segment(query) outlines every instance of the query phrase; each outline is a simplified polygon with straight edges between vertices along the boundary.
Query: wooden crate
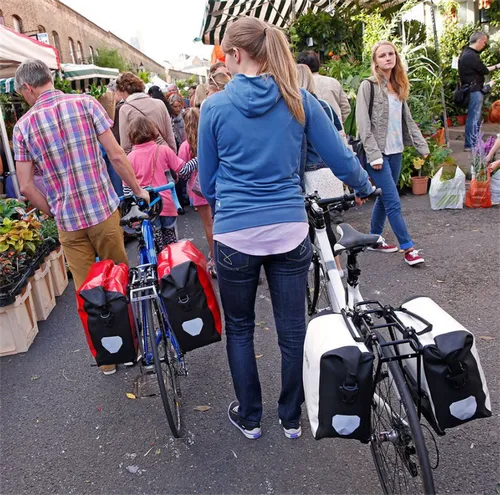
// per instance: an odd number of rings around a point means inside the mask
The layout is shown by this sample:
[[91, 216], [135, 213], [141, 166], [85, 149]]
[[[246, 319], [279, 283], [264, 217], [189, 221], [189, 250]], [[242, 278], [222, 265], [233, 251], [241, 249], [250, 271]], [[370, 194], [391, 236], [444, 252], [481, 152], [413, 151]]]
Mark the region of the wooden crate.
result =
[[16, 298], [15, 302], [6, 307], [0, 307], [0, 356], [5, 356], [25, 352], [28, 350], [38, 332], [37, 320], [31, 283], [28, 283]]
[[68, 285], [68, 277], [66, 267], [66, 263], [64, 254], [62, 246], [59, 246], [55, 251], [51, 252], [48, 258], [50, 261], [50, 272], [55, 295], [56, 297], [61, 296]]
[[50, 271], [51, 263], [48, 257], [41, 265], [30, 280], [32, 284], [32, 288], [36, 317], [38, 321], [46, 320], [56, 304], [53, 284]]

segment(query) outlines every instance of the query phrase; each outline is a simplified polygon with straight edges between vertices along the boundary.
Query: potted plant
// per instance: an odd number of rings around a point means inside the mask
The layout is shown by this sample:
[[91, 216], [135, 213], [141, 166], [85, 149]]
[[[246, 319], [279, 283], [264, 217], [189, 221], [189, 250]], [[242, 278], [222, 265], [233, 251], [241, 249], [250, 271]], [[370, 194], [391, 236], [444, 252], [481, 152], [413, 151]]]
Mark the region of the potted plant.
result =
[[435, 172], [445, 161], [452, 151], [448, 148], [440, 145], [431, 139], [427, 139], [429, 147], [429, 155], [425, 159], [421, 157], [414, 158], [413, 165], [414, 170], [417, 171], [417, 175], [411, 177], [412, 185], [412, 193], [415, 195], [423, 195], [427, 193], [428, 189], [429, 178], [432, 178]]
[[482, 133], [480, 133], [476, 144], [472, 149], [472, 161], [471, 165], [472, 171], [472, 180], [469, 189], [466, 194], [466, 199], [465, 203], [467, 207], [474, 208], [487, 208], [492, 206], [490, 187], [490, 174], [488, 170], [486, 157], [494, 143], [495, 138], [491, 137], [488, 141], [484, 142]]

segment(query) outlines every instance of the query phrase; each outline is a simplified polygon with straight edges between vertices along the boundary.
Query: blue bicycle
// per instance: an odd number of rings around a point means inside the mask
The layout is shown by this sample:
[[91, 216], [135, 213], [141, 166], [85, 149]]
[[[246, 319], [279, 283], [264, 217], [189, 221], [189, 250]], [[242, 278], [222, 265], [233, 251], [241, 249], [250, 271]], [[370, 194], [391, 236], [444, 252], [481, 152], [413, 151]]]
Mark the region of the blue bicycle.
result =
[[181, 437], [181, 394], [179, 377], [187, 375], [183, 354], [172, 330], [163, 300], [159, 294], [159, 283], [157, 269], [157, 255], [161, 249], [155, 234], [154, 222], [162, 208], [161, 191], [171, 190], [176, 207], [180, 206], [176, 195], [174, 182], [155, 188], [146, 188], [150, 193], [150, 201], [149, 205], [143, 200], [132, 197], [122, 197], [122, 212], [121, 225], [131, 227], [135, 230], [139, 245], [139, 265], [130, 269], [129, 284], [129, 298], [133, 311], [138, 341], [140, 346], [142, 371], [148, 375], [156, 374], [161, 398], [170, 428], [175, 438]]

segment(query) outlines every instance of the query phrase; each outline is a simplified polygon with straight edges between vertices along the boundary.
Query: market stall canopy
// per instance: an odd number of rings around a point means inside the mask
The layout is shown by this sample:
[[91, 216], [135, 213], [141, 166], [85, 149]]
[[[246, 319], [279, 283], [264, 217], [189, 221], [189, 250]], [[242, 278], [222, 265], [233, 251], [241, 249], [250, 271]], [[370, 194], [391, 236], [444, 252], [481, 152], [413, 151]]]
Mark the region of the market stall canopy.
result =
[[43, 60], [50, 68], [56, 70], [60, 68], [60, 61], [57, 49], [52, 46], [39, 41], [12, 30], [0, 24], [0, 78], [8, 78], [13, 77], [17, 68], [24, 60], [31, 59]]
[[91, 64], [62, 64], [63, 78], [72, 81], [97, 78], [116, 79], [119, 74], [119, 70], [114, 68], [101, 67]]
[[353, 10], [358, 4], [365, 8], [379, 6], [383, 8], [400, 3], [402, 0], [280, 0], [207, 0], [200, 38], [204, 44], [217, 45], [221, 43], [224, 33], [228, 25], [239, 17], [246, 16], [256, 17], [277, 27], [283, 29], [288, 28], [294, 19], [310, 10], [314, 13], [322, 11], [331, 12], [337, 7], [347, 7], [352, 5]]

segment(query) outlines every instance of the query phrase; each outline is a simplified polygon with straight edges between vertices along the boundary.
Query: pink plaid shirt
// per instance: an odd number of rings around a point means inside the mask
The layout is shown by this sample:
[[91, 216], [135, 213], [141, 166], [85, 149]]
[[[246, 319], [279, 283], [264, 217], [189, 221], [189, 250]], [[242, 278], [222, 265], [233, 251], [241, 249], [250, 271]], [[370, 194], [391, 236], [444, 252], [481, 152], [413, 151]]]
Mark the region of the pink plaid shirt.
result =
[[16, 161], [32, 161], [42, 175], [47, 192], [46, 198], [59, 228], [64, 231], [73, 231], [90, 227], [98, 224], [109, 218], [119, 205], [119, 201], [110, 181], [97, 137], [109, 129], [112, 124], [102, 106], [91, 96], [65, 94], [58, 90], [48, 90], [39, 96], [34, 106], [16, 124], [13, 135], [14, 152]]

